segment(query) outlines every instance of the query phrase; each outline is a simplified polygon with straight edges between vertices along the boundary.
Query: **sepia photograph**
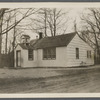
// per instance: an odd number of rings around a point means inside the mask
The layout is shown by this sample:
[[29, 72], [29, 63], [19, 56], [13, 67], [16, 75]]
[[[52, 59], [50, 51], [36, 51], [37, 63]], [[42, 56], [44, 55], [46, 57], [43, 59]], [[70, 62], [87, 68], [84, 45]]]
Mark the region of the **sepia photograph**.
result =
[[0, 94], [19, 94], [50, 93], [50, 94], [57, 93], [86, 93], [100, 93], [100, 6], [91, 4], [86, 5], [86, 3], [81, 4], [69, 3], [71, 4], [65, 3], [45, 3], [43, 6], [43, 3], [38, 3], [28, 4], [26, 3], [24, 7], [23, 4], [5, 4], [7, 5], [1, 3], [0, 10]]

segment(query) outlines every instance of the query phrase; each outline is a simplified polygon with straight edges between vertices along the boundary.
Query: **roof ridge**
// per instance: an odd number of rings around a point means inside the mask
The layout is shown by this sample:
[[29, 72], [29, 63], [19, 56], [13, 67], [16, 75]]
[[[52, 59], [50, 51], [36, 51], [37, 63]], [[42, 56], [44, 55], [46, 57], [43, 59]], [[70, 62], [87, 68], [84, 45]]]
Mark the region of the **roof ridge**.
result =
[[43, 38], [49, 38], [62, 36], [72, 34], [76, 34], [76, 32], [72, 32], [72, 33], [63, 34], [54, 36], [48, 36]]

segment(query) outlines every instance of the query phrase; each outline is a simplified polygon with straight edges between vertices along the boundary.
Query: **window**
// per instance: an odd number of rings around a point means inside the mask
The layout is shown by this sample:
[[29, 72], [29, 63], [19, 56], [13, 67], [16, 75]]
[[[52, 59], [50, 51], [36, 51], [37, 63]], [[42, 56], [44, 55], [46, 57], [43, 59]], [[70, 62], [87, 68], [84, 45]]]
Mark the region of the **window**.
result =
[[79, 48], [76, 48], [76, 59], [79, 59]]
[[28, 60], [33, 60], [33, 50], [29, 49], [31, 50], [28, 50]]
[[88, 50], [87, 53], [87, 58], [91, 58], [91, 51]]
[[56, 48], [46, 48], [44, 49], [43, 50], [43, 59], [56, 59]]

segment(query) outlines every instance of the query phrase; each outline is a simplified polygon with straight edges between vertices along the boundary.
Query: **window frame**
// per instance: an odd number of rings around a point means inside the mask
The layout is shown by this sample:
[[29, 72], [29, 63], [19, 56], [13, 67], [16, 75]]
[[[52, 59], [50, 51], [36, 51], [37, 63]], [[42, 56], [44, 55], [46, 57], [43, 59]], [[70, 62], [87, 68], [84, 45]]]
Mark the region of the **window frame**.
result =
[[76, 59], [79, 59], [79, 48], [75, 48], [76, 52]]
[[52, 47], [48, 48], [43, 48], [43, 60], [55, 60], [56, 58], [56, 47]]
[[91, 58], [91, 50], [87, 50], [87, 58]]
[[[32, 49], [28, 49], [28, 60], [30, 61], [34, 60], [34, 50]], [[31, 54], [30, 52], [31, 50]], [[32, 56], [32, 57], [31, 58], [31, 56]]]

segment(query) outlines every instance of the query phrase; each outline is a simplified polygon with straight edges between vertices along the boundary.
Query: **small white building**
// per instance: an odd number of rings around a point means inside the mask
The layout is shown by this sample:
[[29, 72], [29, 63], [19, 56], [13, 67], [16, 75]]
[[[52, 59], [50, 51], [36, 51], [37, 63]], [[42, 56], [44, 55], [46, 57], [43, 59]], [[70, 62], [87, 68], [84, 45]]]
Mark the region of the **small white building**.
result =
[[76, 33], [72, 33], [68, 34], [60, 35], [53, 37], [46, 37], [42, 38], [42, 36], [40, 33], [40, 38], [27, 43], [27, 41], [23, 43], [18, 44], [16, 48], [15, 49], [15, 67], [68, 67], [85, 66], [94, 65], [94, 52], [92, 48], [86, 43], [81, 39], [80, 38]]

